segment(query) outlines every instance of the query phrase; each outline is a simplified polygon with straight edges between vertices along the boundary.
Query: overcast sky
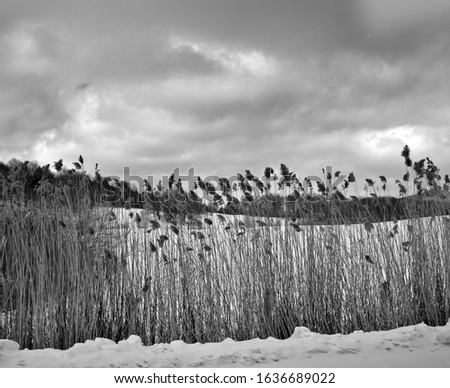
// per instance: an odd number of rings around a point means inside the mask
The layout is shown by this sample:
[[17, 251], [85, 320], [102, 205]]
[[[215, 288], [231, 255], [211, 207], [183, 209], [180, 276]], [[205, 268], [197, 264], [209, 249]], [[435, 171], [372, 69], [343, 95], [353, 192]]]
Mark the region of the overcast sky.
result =
[[259, 176], [267, 165], [277, 169], [282, 162], [302, 176], [318, 173], [326, 165], [361, 178], [377, 178], [380, 174], [399, 179], [404, 170], [399, 154], [405, 143], [411, 147], [413, 160], [428, 156], [446, 173], [450, 173], [450, 2], [446, 0], [259, 0], [69, 0], [0, 0], [0, 160], [5, 162], [14, 157], [46, 164], [62, 158], [68, 165], [82, 154], [90, 172], [97, 162], [103, 174], [120, 174], [124, 166], [131, 166], [131, 172], [143, 176], [169, 174], [179, 165], [182, 173], [194, 165], [196, 174], [230, 176], [247, 168]]

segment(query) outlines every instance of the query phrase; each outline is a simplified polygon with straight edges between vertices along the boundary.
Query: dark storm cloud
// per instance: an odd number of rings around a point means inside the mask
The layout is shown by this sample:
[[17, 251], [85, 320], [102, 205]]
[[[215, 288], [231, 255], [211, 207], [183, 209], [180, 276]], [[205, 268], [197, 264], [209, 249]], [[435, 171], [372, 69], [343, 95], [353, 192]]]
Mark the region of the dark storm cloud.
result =
[[448, 35], [449, 7], [441, 0], [427, 2], [399, 0], [281, 0], [212, 1], [208, 0], [120, 1], [116, 0], [80, 1], [0, 1], [0, 129], [1, 133], [0, 158], [20, 157], [48, 163], [61, 158], [73, 162], [81, 152], [93, 164], [98, 161], [104, 173], [121, 172], [123, 165], [131, 165], [136, 173], [164, 172], [180, 165], [186, 169], [194, 165], [203, 174], [231, 174], [249, 167], [258, 175], [267, 164], [277, 167], [282, 161], [305, 174], [319, 172], [325, 164], [339, 165], [340, 170], [362, 169], [367, 175], [386, 174], [396, 175], [402, 167], [398, 152], [407, 141], [419, 157], [436, 155], [437, 163], [448, 169], [446, 154], [449, 143], [445, 128], [448, 123], [450, 40]]

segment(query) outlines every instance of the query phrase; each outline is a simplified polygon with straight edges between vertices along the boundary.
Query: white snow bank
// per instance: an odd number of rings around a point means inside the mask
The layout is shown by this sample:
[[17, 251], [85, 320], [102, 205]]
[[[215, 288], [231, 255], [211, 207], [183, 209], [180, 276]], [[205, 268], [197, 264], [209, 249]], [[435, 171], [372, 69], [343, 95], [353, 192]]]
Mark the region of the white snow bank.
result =
[[450, 367], [450, 320], [445, 327], [429, 327], [423, 323], [382, 332], [367, 332], [357, 331], [348, 335], [323, 335], [315, 333], [304, 327], [298, 327], [289, 339], [279, 340], [270, 337], [264, 340], [256, 339], [245, 341], [237, 341], [227, 339], [220, 343], [187, 344], [182, 341], [174, 341], [169, 344], [158, 344], [151, 346], [143, 346], [139, 336], [131, 336], [126, 340], [116, 343], [112, 340], [101, 338], [87, 341], [83, 344], [77, 344], [65, 351], [51, 349], [37, 350], [19, 350], [19, 344], [9, 340], [0, 340], [0, 367], [171, 367], [282, 367], [286, 368], [299, 367]]

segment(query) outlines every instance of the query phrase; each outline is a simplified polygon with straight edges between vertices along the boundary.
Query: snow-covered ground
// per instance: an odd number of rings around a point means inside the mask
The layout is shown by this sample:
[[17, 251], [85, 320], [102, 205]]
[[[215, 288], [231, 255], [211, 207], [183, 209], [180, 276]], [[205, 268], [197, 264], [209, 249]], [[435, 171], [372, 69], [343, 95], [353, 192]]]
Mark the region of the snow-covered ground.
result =
[[158, 344], [151, 346], [143, 346], [140, 337], [132, 336], [118, 343], [100, 338], [76, 345], [65, 351], [52, 349], [34, 350], [19, 350], [19, 344], [9, 340], [0, 340], [0, 367], [24, 367], [28, 368], [41, 367], [116, 367], [191, 368], [244, 367], [311, 368], [334, 367], [443, 367], [450, 368], [450, 320], [445, 327], [429, 327], [423, 323], [387, 331], [365, 333], [360, 331], [347, 335], [323, 335], [311, 332], [308, 328], [297, 328], [289, 339], [281, 340], [270, 338], [264, 340], [256, 339], [239, 342], [227, 339], [220, 343], [186, 344], [181, 341], [175, 341], [169, 344]]
[[[155, 368], [230, 368], [234, 367], [255, 368], [289, 368], [360, 367], [364, 368], [419, 367], [450, 368], [450, 320], [445, 327], [429, 327], [424, 324], [398, 328], [393, 330], [364, 333], [360, 331], [347, 335], [338, 334], [326, 335], [315, 333], [306, 328], [297, 328], [289, 339], [279, 340], [273, 338], [248, 340], [239, 342], [227, 339], [220, 343], [186, 344], [181, 341], [174, 341], [169, 344], [158, 344], [151, 346], [143, 346], [140, 337], [133, 336], [118, 343], [108, 339], [100, 338], [75, 345], [67, 350], [46, 349], [40, 350], [19, 350], [19, 344], [9, 340], [0, 340], [0, 367], [5, 368], [65, 367], [124, 368], [148, 367]], [[117, 212], [119, 225], [129, 224], [133, 233], [156, 237], [162, 232], [156, 231], [149, 235], [146, 231], [149, 221], [140, 211], [132, 210], [142, 215], [143, 222], [138, 226], [128, 212]], [[400, 246], [402, 241], [407, 238], [406, 221], [400, 221], [398, 234], [392, 242]], [[278, 233], [286, 233], [287, 224], [273, 225], [269, 224], [266, 233], [270, 235]], [[235, 217], [225, 216], [225, 224], [243, 221]], [[258, 231], [247, 224], [247, 231], [253, 235]], [[216, 215], [210, 216], [216, 225], [221, 222]], [[393, 223], [386, 223], [384, 227], [391, 230]], [[168, 224], [161, 222], [162, 229], [168, 229]], [[352, 231], [358, 226], [348, 226], [348, 230]], [[304, 228], [317, 228], [313, 226], [301, 227]], [[302, 233], [296, 235], [301, 240]]]

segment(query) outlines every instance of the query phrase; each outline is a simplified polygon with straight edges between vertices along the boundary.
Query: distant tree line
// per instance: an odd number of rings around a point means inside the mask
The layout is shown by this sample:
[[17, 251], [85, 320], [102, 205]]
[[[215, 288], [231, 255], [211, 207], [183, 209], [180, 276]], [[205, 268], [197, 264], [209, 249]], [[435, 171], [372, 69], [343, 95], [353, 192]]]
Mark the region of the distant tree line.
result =
[[323, 170], [323, 179], [313, 183], [307, 177], [302, 183], [285, 164], [281, 164], [278, 176], [273, 168], [267, 166], [261, 179], [245, 169], [245, 174], [237, 174], [235, 183], [220, 177], [216, 186], [197, 177], [193, 190], [185, 190], [180, 179], [176, 181], [175, 174], [171, 175], [165, 188], [159, 181], [153, 188], [146, 179], [144, 189], [138, 190], [127, 181], [101, 175], [97, 164], [93, 176], [87, 173], [82, 155], [69, 169], [61, 160], [42, 166], [35, 162], [13, 159], [6, 163], [0, 162], [0, 200], [4, 203], [11, 201], [26, 203], [36, 201], [45, 197], [52, 197], [73, 209], [100, 206], [143, 208], [156, 213], [165, 213], [182, 218], [187, 215], [214, 212], [264, 217], [288, 217], [298, 222], [325, 223], [359, 222], [366, 220], [373, 222], [409, 218], [407, 217], [448, 214], [450, 180], [447, 174], [442, 180], [439, 170], [429, 158], [413, 163], [410, 157], [410, 150], [406, 145], [400, 154], [405, 160], [406, 171], [402, 181], [396, 180], [400, 194], [396, 197], [389, 195], [385, 176], [380, 176], [381, 187], [376, 186], [374, 180], [368, 178], [364, 180], [365, 195], [348, 195], [349, 186], [354, 184], [357, 192], [356, 179], [353, 173], [343, 178], [338, 170], [332, 177], [331, 172]]

